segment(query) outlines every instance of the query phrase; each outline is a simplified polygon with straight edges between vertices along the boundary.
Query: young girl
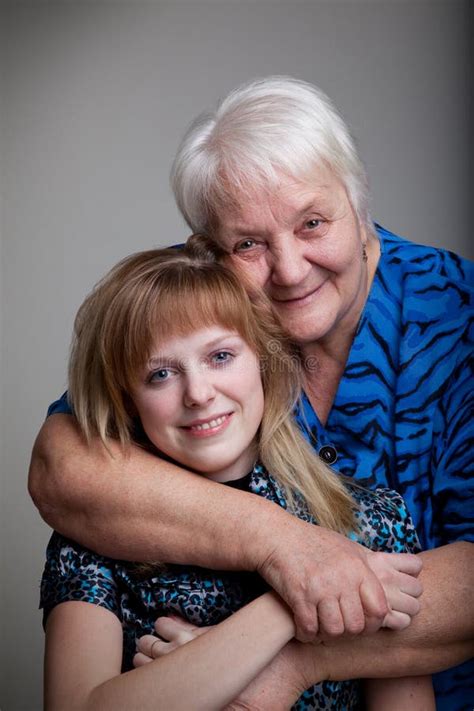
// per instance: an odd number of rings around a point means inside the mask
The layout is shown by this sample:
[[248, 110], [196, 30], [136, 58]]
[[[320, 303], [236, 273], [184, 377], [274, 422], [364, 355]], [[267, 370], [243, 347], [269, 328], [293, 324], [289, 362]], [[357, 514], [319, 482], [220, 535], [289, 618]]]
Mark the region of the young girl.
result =
[[[69, 397], [86, 438], [99, 434], [110, 457], [116, 440], [125, 448], [131, 439], [209, 479], [260, 495], [291, 511], [301, 519], [344, 533], [375, 551], [417, 552], [417, 538], [401, 496], [387, 490], [375, 494], [347, 484], [316, 457], [292, 420], [292, 412], [301, 388], [298, 353], [284, 338], [263, 296], [255, 294], [251, 302], [239, 277], [217, 261], [220, 256], [203, 238], [193, 238], [184, 250], [153, 250], [128, 257], [110, 272], [83, 303], [76, 320], [69, 375]], [[295, 634], [289, 610], [274, 593], [267, 593], [261, 579], [249, 573], [223, 572], [174, 564], [139, 565], [103, 558], [54, 532], [48, 548], [41, 598], [46, 628], [45, 701], [46, 709], [218, 709], [235, 698]], [[156, 617], [177, 613], [199, 627], [217, 625], [212, 630], [157, 661], [132, 669], [136, 639], [152, 631]], [[361, 693], [357, 682], [320, 683], [305, 692], [296, 708], [356, 708]], [[392, 683], [375, 681], [367, 697], [374, 708], [391, 709]], [[400, 692], [431, 706], [430, 682], [398, 681]], [[414, 611], [408, 574], [405, 590], [397, 593], [397, 609], [403, 616]]]

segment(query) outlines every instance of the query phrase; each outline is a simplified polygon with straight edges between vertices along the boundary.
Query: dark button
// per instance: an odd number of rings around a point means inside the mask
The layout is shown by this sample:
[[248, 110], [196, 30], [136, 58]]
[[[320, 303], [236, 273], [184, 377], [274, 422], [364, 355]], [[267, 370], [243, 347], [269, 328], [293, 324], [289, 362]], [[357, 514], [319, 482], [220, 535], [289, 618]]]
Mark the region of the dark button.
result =
[[331, 465], [336, 462], [337, 458], [337, 451], [333, 446], [329, 445], [325, 445], [320, 448], [318, 453], [320, 458], [327, 464]]

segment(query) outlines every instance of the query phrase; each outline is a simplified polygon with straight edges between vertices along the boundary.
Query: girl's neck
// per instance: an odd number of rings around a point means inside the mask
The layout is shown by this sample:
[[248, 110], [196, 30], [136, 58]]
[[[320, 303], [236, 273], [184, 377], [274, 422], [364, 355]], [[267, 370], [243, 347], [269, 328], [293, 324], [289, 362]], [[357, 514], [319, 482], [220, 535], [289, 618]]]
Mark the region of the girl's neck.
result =
[[258, 446], [256, 442], [253, 442], [248, 448], [248, 449], [244, 456], [239, 456], [237, 461], [221, 470], [208, 473], [199, 472], [208, 479], [220, 483], [225, 483], [237, 481], [246, 477], [253, 469], [258, 457]]

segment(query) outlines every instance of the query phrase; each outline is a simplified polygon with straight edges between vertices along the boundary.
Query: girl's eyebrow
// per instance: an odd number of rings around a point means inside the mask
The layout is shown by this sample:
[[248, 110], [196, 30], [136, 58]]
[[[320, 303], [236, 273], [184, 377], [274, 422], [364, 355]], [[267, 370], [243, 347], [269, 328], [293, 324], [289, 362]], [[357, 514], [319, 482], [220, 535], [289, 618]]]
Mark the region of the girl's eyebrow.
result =
[[[150, 367], [155, 367], [158, 365], [173, 365], [182, 361], [182, 357], [178, 358], [174, 355], [168, 355], [165, 353], [156, 353], [148, 361], [147, 365]], [[241, 338], [238, 333], [229, 333], [228, 335], [220, 336], [204, 343], [200, 349], [204, 351], [212, 349], [221, 344], [227, 344], [232, 339], [239, 339]]]
[[159, 355], [154, 355], [148, 360], [147, 365], [148, 368], [155, 368], [159, 366], [171, 366], [177, 364], [179, 360], [172, 357], [168, 357]]

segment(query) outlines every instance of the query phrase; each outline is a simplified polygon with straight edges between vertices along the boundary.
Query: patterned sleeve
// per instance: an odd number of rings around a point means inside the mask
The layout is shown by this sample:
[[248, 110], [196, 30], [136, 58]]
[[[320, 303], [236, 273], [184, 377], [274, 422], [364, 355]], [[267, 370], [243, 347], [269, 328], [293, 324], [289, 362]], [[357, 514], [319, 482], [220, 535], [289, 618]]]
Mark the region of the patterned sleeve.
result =
[[87, 602], [104, 607], [121, 619], [116, 583], [114, 580], [112, 568], [113, 562], [94, 553], [84, 548], [78, 544], [54, 532], [47, 547], [45, 568], [43, 574], [41, 583], [40, 606], [43, 610], [43, 624], [45, 624], [47, 617], [53, 608], [60, 603], [73, 600]]
[[463, 360], [454, 371], [446, 388], [436, 413], [433, 425], [434, 442], [432, 460], [433, 485], [432, 502], [433, 510], [431, 535], [437, 546], [460, 540], [474, 541], [474, 359], [472, 355]]
[[374, 491], [358, 488], [352, 492], [360, 508], [356, 513], [356, 518], [360, 529], [350, 537], [373, 551], [401, 553], [420, 553], [421, 548], [414, 525], [405, 503], [400, 494], [388, 488], [379, 488]]

